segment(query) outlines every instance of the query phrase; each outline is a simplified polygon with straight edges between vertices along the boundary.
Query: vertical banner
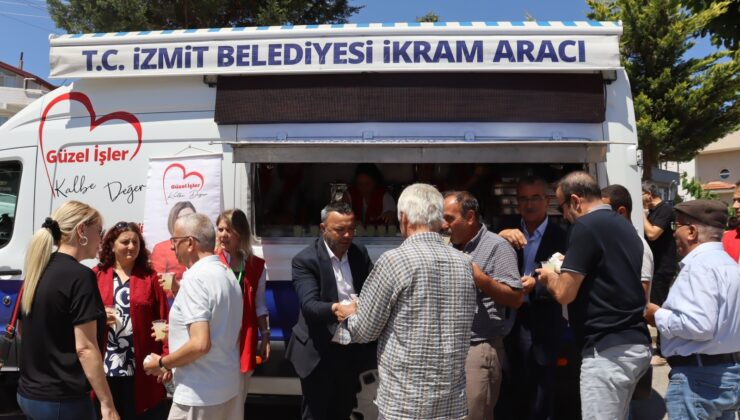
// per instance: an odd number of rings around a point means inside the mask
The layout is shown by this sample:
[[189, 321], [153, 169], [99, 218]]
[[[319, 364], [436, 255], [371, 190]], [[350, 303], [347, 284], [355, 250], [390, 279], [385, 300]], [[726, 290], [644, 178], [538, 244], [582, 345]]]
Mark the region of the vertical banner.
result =
[[173, 236], [174, 222], [179, 217], [195, 212], [207, 215], [214, 223], [222, 209], [221, 182], [222, 155], [153, 158], [149, 162], [145, 200], [144, 235], [148, 248], [152, 251], [151, 257], [152, 267], [159, 273], [171, 272], [175, 274], [175, 278], [179, 280], [185, 268], [178, 263], [175, 254], [170, 248], [169, 238]]

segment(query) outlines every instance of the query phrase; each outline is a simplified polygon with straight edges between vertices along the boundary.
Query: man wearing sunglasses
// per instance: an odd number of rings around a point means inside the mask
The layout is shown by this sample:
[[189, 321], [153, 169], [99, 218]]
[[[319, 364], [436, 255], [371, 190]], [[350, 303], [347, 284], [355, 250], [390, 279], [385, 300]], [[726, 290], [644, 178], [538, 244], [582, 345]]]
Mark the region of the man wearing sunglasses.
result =
[[680, 271], [662, 308], [652, 303], [647, 306], [646, 319], [659, 330], [662, 337], [662, 350], [671, 368], [670, 381], [665, 397], [668, 418], [705, 418], [732, 419], [736, 410], [740, 409], [740, 268], [724, 250], [720, 242], [727, 219], [727, 209], [724, 203], [711, 200], [693, 200], [676, 205], [676, 221], [672, 226], [679, 256], [683, 257]]
[[151, 354], [145, 359], [144, 366], [148, 374], [157, 375], [172, 370], [176, 387], [169, 419], [173, 420], [197, 418], [222, 419], [243, 418], [244, 407], [238, 393], [240, 380], [239, 361], [239, 348], [236, 344], [240, 334], [243, 305], [241, 290], [232, 270], [225, 266], [213, 252], [215, 248], [215, 230], [212, 222], [206, 215], [195, 213], [177, 218], [170, 242], [179, 262], [189, 268], [185, 273], [169, 314], [169, 354], [165, 356]]
[[628, 221], [602, 202], [600, 188], [595, 179], [585, 172], [574, 172], [565, 176], [557, 187], [556, 196], [566, 219], [572, 224], [567, 252], [559, 273], [546, 269], [538, 269], [539, 281], [544, 284], [559, 303], [568, 305], [569, 322], [582, 349], [580, 389], [583, 419], [626, 419], [632, 394], [639, 379], [648, 368], [650, 360], [650, 338], [643, 314], [645, 299], [640, 279], [643, 251], [643, 245], [636, 231]]

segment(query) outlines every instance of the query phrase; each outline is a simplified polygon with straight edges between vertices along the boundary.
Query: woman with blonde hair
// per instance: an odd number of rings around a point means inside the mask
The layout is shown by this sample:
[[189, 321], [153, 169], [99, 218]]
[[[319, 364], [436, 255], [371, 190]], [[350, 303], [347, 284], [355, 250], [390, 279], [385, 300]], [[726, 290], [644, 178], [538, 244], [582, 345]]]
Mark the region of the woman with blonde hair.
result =
[[102, 231], [102, 217], [96, 209], [77, 201], [68, 201], [61, 205], [31, 238], [25, 262], [25, 278], [22, 291], [19, 329], [23, 342], [20, 357], [20, 375], [17, 398], [22, 411], [32, 420], [94, 419], [94, 410], [90, 394], [91, 386], [100, 400], [103, 419], [119, 419], [105, 376], [98, 340], [105, 330], [106, 317], [93, 271], [78, 261], [95, 258], [99, 247]]
[[[242, 375], [240, 394], [243, 404], [246, 399], [250, 377], [257, 364], [268, 360], [270, 353], [270, 333], [267, 307], [265, 301], [266, 275], [265, 261], [252, 253], [251, 240], [251, 230], [245, 213], [238, 209], [233, 209], [222, 212], [217, 219], [217, 240], [215, 252], [220, 256], [221, 261], [232, 269], [242, 289], [243, 301], [243, 311], [240, 338], [240, 368]], [[258, 328], [261, 336], [261, 345], [258, 353], [257, 349], [258, 335]]]

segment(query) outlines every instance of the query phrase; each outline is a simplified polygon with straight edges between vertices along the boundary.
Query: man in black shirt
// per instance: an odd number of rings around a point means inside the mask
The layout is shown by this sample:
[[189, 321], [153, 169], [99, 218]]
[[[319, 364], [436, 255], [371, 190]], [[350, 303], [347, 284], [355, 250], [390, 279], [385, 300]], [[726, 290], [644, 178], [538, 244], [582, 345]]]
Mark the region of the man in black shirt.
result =
[[582, 348], [582, 356], [580, 392], [583, 418], [625, 419], [628, 413], [629, 403], [637, 381], [648, 368], [650, 359], [650, 338], [643, 315], [644, 295], [640, 280], [643, 245], [633, 226], [601, 201], [601, 193], [597, 182], [586, 172], [574, 172], [565, 176], [559, 183], [556, 194], [563, 215], [573, 225], [570, 234], [567, 253], [560, 269], [556, 272], [546, 269], [538, 269], [539, 281], [546, 286], [557, 301], [568, 306], [569, 321]]
[[[655, 184], [643, 183], [642, 188], [642, 194], [643, 206], [646, 211], [643, 215], [643, 220], [645, 236], [653, 254], [654, 262], [654, 271], [650, 295], [650, 302], [662, 306], [667, 297], [670, 286], [675, 276], [677, 261], [676, 245], [670, 226], [675, 221], [674, 208], [668, 203], [663, 201]], [[666, 360], [661, 356], [660, 345], [660, 336], [656, 340], [656, 354], [650, 363], [656, 366], [666, 365]]]
[[654, 273], [651, 292], [651, 302], [661, 306], [665, 300], [668, 294], [669, 287], [674, 277], [676, 268], [676, 247], [670, 226], [675, 219], [673, 207], [668, 203], [662, 200], [658, 193], [658, 189], [654, 184], [644, 183], [642, 189], [643, 206], [647, 211], [643, 217], [645, 235], [654, 257]]

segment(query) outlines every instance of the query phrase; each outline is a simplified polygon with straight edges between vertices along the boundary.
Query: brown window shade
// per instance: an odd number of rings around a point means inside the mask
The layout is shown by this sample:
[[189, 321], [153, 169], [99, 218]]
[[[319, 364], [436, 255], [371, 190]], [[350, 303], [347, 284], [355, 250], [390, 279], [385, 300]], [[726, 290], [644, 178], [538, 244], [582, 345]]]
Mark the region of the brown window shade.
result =
[[490, 73], [384, 73], [380, 74], [339, 74], [218, 77], [215, 122], [222, 124], [360, 122], [513, 122], [602, 123], [605, 119], [605, 102], [603, 81], [600, 74]]

